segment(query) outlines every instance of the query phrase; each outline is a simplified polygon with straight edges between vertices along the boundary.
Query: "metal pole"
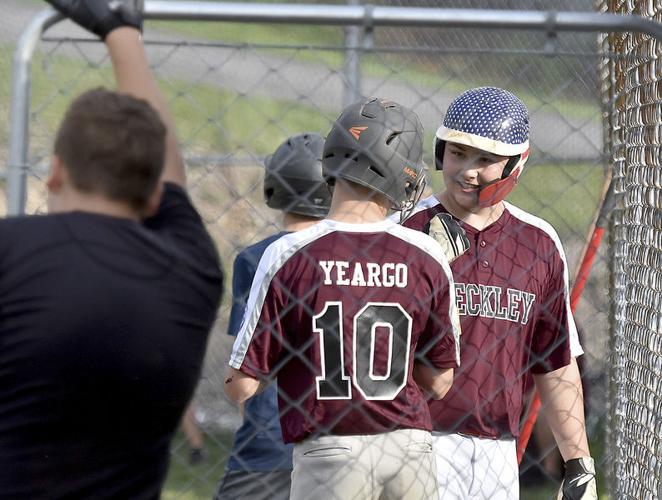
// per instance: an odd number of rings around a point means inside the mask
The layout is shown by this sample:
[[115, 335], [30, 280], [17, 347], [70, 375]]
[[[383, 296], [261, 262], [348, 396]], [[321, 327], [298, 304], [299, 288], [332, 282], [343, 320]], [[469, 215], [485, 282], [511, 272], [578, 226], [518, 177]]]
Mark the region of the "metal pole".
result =
[[341, 25], [363, 25], [368, 16], [374, 26], [443, 27], [456, 27], [490, 29], [528, 29], [553, 32], [563, 31], [586, 32], [632, 32], [645, 33], [662, 40], [662, 23], [641, 16], [604, 13], [578, 12], [535, 11], [394, 7], [388, 7], [369, 5], [273, 4], [218, 2], [178, 2], [158, 0], [145, 0], [145, 17], [149, 19], [194, 20], [217, 20], [222, 21]]
[[13, 61], [11, 96], [9, 146], [8, 155], [7, 194], [7, 207], [8, 215], [20, 215], [25, 212], [29, 135], [28, 131], [31, 88], [31, 66], [33, 54], [42, 32], [63, 17], [51, 8], [39, 13], [30, 23], [20, 37], [14, 52]]
[[[361, 29], [355, 25], [349, 25], [345, 27], [345, 48], [346, 46], [344, 66], [343, 70], [345, 77], [343, 97], [343, 106], [347, 106], [361, 99], [361, 94], [360, 55], [359, 49], [362, 38]], [[360, 0], [348, 0], [348, 4], [352, 6], [359, 5]]]

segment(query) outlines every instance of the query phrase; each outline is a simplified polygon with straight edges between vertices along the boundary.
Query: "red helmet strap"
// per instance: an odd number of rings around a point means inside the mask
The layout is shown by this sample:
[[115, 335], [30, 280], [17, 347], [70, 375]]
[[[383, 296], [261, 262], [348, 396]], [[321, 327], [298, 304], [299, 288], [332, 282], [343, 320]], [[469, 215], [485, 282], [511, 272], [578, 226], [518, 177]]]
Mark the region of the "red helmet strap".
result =
[[517, 167], [508, 177], [496, 180], [491, 183], [484, 186], [480, 189], [478, 196], [478, 200], [480, 208], [488, 208], [504, 200], [512, 190], [518, 182], [519, 174], [521, 167]]

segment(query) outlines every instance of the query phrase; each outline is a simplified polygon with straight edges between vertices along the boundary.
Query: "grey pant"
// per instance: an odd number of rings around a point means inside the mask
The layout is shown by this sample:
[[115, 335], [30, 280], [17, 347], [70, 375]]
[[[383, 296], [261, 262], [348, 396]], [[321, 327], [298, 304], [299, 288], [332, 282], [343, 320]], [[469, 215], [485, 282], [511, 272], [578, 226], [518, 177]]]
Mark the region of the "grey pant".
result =
[[254, 472], [235, 470], [225, 472], [223, 478], [215, 495], [213, 500], [289, 500], [290, 496], [291, 471], [276, 471]]
[[404, 429], [376, 435], [344, 436], [325, 436], [308, 439], [295, 445], [293, 456], [294, 468], [292, 476], [292, 500], [423, 500], [437, 499], [436, 465], [430, 432], [414, 429]]

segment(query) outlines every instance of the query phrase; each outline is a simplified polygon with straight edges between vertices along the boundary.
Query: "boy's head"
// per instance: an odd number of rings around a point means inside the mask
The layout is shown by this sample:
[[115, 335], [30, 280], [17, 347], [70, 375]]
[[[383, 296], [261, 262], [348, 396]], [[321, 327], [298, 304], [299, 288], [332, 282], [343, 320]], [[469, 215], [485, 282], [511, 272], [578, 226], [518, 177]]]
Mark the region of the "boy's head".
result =
[[157, 189], [164, 163], [166, 129], [156, 111], [145, 100], [99, 88], [83, 93], [72, 102], [61, 124], [55, 140], [54, 148], [55, 160], [48, 185], [52, 195], [59, 195], [65, 182], [67, 187], [85, 194], [99, 195], [111, 201], [124, 204], [137, 214], [145, 215]]
[[[447, 189], [453, 181], [464, 183], [464, 189], [469, 195], [473, 188], [477, 205], [483, 208], [489, 207], [502, 201], [510, 192], [517, 182], [529, 154], [529, 118], [527, 108], [520, 99], [506, 90], [494, 87], [482, 87], [467, 90], [452, 101], [443, 122], [437, 131], [434, 147], [435, 168], [442, 170], [446, 164], [452, 164], [453, 172], [445, 171], [447, 178]], [[475, 181], [458, 179], [462, 170], [480, 173]]]
[[318, 134], [309, 132], [290, 137], [279, 146], [274, 153], [265, 160], [264, 195], [267, 206], [293, 214], [315, 218], [322, 218], [326, 216], [330, 206], [331, 194], [322, 174], [322, 166], [321, 162], [324, 139]]
[[363, 186], [387, 199], [395, 210], [406, 210], [412, 208], [424, 185], [424, 165], [422, 161], [423, 139], [423, 128], [417, 115], [411, 110], [394, 102], [376, 98], [372, 98], [367, 101], [356, 103], [345, 108], [334, 124], [326, 139], [324, 147], [323, 164], [325, 176], [332, 184], [337, 177]]

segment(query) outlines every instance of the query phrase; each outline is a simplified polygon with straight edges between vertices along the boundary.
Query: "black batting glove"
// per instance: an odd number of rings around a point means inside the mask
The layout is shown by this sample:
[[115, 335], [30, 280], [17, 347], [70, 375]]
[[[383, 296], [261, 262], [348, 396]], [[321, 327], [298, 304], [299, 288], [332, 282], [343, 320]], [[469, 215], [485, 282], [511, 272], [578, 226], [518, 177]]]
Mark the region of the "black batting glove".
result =
[[583, 457], [572, 459], [565, 462], [565, 472], [563, 481], [556, 500], [598, 500], [595, 476], [595, 467], [594, 460], [590, 457]]
[[114, 29], [127, 26], [142, 30], [142, 0], [45, 0], [64, 15], [82, 27], [97, 35], [103, 40]]
[[468, 238], [464, 230], [460, 225], [450, 214], [444, 213], [439, 213], [433, 217], [425, 228], [425, 232], [438, 242], [442, 248], [449, 262], [451, 262], [463, 254], [469, 249], [470, 243]]

